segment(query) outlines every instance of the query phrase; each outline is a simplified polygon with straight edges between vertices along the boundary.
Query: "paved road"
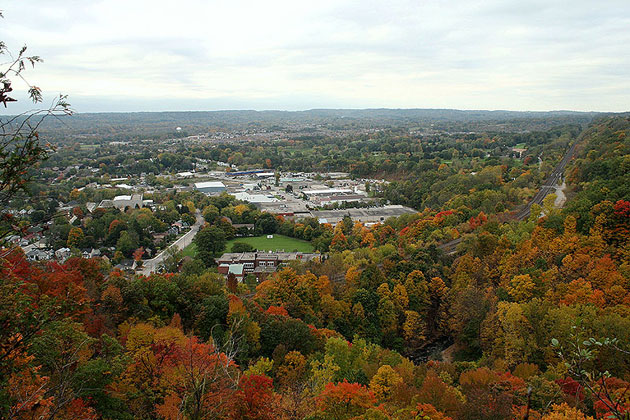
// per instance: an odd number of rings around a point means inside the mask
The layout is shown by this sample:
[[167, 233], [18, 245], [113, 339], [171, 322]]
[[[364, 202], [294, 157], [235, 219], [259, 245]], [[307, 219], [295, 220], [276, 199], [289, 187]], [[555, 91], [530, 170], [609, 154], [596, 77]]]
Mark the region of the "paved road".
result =
[[[555, 193], [557, 185], [561, 184], [563, 174], [567, 165], [573, 157], [577, 145], [577, 141], [574, 141], [565, 154], [560, 162], [556, 166], [550, 175], [540, 188], [536, 195], [532, 199], [532, 200], [520, 209], [512, 218], [521, 221], [527, 219], [530, 214], [532, 205], [535, 204], [541, 205], [548, 194]], [[447, 254], [453, 254], [457, 252], [457, 246], [462, 242], [463, 238], [459, 238], [437, 246]]]
[[191, 244], [196, 234], [204, 223], [204, 219], [200, 211], [197, 211], [196, 216], [196, 221], [189, 231], [177, 240], [166, 249], [152, 259], [144, 261], [141, 273], [148, 276], [149, 275], [157, 270], [168, 255], [167, 250], [171, 248], [175, 247], [179, 250], [183, 250], [187, 246]]

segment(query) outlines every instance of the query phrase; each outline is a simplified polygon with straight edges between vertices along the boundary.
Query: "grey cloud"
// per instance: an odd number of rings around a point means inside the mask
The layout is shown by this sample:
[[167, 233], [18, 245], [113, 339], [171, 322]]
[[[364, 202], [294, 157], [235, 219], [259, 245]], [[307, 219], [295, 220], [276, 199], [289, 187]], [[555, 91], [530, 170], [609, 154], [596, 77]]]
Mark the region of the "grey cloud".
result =
[[[129, 105], [163, 109], [156, 94], [164, 85], [177, 94], [177, 100], [200, 106], [215, 107], [223, 100], [226, 106], [306, 108], [317, 106], [393, 106], [398, 107], [433, 106], [526, 109], [554, 109], [572, 107], [579, 109], [622, 110], [630, 103], [630, 3], [626, 0], [477, 0], [325, 1], [306, 7], [300, 2], [269, 1], [266, 12], [257, 2], [240, 1], [241, 10], [227, 2], [183, 0], [176, 4], [159, 1], [128, 0], [131, 15], [116, 16], [108, 5], [122, 2], [65, 0], [11, 1], [6, 8], [7, 39], [13, 43], [28, 42], [47, 62], [33, 73], [57, 88], [64, 87], [91, 107], [117, 106], [105, 89], [89, 93], [105, 83], [113, 87], [126, 84], [122, 92], [130, 97]], [[116, 26], [117, 22], [137, 22], [138, 27]], [[429, 99], [413, 102], [419, 94]]]

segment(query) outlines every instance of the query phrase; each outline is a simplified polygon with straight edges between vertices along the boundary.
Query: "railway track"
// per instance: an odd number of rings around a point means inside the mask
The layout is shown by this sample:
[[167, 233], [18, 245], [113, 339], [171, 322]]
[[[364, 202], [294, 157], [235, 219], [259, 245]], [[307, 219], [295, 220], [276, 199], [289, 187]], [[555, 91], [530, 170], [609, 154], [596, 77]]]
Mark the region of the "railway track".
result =
[[[527, 219], [531, 212], [531, 208], [533, 204], [541, 205], [546, 197], [551, 193], [555, 191], [555, 187], [559, 185], [566, 167], [573, 157], [577, 146], [577, 142], [574, 142], [569, 148], [561, 160], [556, 166], [547, 179], [541, 186], [539, 190], [533, 198], [516, 213], [510, 217], [511, 219], [521, 221]], [[445, 254], [456, 254], [458, 245], [463, 241], [463, 238], [459, 238], [445, 243], [438, 246]]]

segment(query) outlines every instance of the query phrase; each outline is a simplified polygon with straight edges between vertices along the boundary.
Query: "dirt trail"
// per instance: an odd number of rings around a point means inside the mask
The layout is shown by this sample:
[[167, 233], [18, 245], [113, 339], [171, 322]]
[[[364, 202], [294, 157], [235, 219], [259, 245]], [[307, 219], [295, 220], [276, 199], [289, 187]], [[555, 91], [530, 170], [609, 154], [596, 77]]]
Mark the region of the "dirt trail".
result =
[[564, 192], [566, 188], [566, 183], [563, 179], [563, 182], [561, 186], [556, 186], [555, 189], [556, 198], [554, 202], [554, 206], [557, 208], [562, 208], [564, 205], [566, 201], [566, 196]]
[[454, 354], [458, 349], [456, 345], [457, 344], [453, 344], [441, 352], [441, 357], [443, 362], [450, 363], [454, 362]]

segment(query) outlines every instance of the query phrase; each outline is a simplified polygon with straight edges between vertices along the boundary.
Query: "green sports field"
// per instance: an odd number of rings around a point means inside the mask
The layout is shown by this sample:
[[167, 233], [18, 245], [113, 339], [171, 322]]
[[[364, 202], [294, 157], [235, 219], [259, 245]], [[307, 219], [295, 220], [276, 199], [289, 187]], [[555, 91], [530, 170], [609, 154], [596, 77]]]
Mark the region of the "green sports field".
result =
[[[235, 242], [242, 242], [250, 244], [256, 249], [260, 251], [271, 251], [282, 250], [289, 252], [296, 250], [300, 252], [313, 252], [313, 247], [309, 242], [280, 235], [274, 234], [272, 239], [268, 239], [266, 235], [254, 237], [248, 237], [238, 238], [228, 241], [225, 252], [231, 252], [232, 246]], [[196, 246], [193, 242], [192, 244], [183, 249], [184, 256], [194, 257], [197, 251]]]
[[242, 242], [250, 244], [256, 249], [260, 251], [270, 251], [283, 250], [287, 252], [297, 251], [302, 252], [313, 252], [313, 247], [309, 242], [280, 235], [274, 234], [272, 239], [268, 239], [266, 235], [254, 237], [248, 237], [238, 238], [228, 241], [226, 248], [226, 252], [230, 252], [234, 242]]

